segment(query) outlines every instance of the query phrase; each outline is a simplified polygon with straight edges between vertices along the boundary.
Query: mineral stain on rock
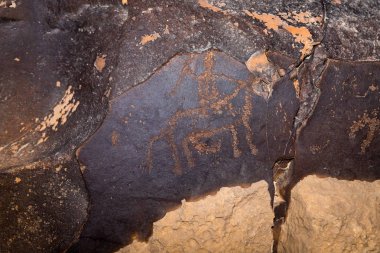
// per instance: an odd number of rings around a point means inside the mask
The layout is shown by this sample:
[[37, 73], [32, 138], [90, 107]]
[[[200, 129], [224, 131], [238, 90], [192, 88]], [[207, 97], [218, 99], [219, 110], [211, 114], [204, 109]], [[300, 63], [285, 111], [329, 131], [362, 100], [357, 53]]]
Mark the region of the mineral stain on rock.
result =
[[155, 32], [154, 33], [142, 36], [141, 39], [140, 43], [141, 45], [145, 45], [156, 40], [161, 37], [159, 33]]
[[102, 72], [103, 70], [106, 66], [106, 55], [101, 55], [103, 56], [97, 56], [97, 57], [95, 61], [94, 65], [97, 70], [97, 71]]
[[[312, 52], [313, 47], [315, 44], [312, 35], [306, 26], [299, 27], [292, 25], [290, 25], [284, 20], [280, 17], [269, 13], [264, 13], [260, 14], [255, 12], [251, 12], [245, 9], [245, 13], [249, 16], [258, 20], [264, 23], [267, 28], [272, 30], [277, 31], [281, 28], [284, 29], [291, 34], [294, 38], [295, 42], [303, 44], [303, 48], [301, 50], [301, 59], [305, 58], [308, 55]], [[305, 20], [303, 16], [301, 19], [299, 15], [295, 15], [295, 20], [303, 23]], [[316, 18], [313, 19], [316, 20]]]

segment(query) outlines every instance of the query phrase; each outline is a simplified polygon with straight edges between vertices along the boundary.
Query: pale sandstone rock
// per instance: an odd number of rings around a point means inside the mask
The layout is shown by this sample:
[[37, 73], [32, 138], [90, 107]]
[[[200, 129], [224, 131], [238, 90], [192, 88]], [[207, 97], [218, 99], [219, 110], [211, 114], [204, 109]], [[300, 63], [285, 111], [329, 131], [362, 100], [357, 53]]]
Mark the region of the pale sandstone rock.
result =
[[272, 236], [271, 228], [274, 216], [270, 203], [270, 196], [268, 192], [268, 186], [265, 181], [261, 181], [244, 188], [240, 187], [222, 188], [214, 195], [209, 195], [203, 199], [192, 202], [183, 201], [182, 206], [179, 208], [166, 214], [164, 218], [154, 223], [154, 228], [152, 236], [147, 243], [135, 241], [130, 245], [120, 250], [119, 253], [172, 252], [195, 252], [199, 253], [206, 252], [257, 252], [264, 253], [271, 252]]
[[322, 252], [326, 253], [331, 252], [379, 252], [380, 246], [380, 180], [372, 182], [339, 180], [332, 178], [319, 178], [316, 176], [308, 176], [297, 184], [293, 189], [291, 195], [291, 199], [286, 222], [282, 227], [282, 231], [280, 237], [278, 252], [283, 252], [296, 253], [300, 252], [317, 253]]

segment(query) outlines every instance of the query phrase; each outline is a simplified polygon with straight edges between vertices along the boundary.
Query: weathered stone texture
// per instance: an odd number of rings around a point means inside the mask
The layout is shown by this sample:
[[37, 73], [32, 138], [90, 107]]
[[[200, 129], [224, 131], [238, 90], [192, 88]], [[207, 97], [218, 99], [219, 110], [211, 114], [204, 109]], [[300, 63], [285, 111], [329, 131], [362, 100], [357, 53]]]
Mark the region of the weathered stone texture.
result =
[[380, 180], [371, 182], [338, 180], [333, 178], [320, 178], [316, 176], [308, 176], [297, 184], [293, 189], [291, 194], [290, 205], [286, 221], [282, 228], [279, 244], [278, 252], [286, 252], [290, 253], [303, 252], [317, 253], [322, 252], [330, 253], [373, 252], [378, 252], [380, 245]]
[[[303, 177], [314, 174], [342, 179], [374, 181], [380, 178], [380, 134], [379, 0], [282, 0], [278, 1], [204, 0], [0, 0], [0, 164], [1, 218], [0, 250], [22, 252], [37, 244], [33, 251], [64, 251], [75, 241], [69, 251], [111, 253], [132, 242], [133, 238], [148, 240], [152, 233], [153, 223], [163, 218], [167, 212], [180, 206], [181, 201], [207, 196], [223, 187], [250, 184], [266, 180], [273, 201], [275, 182], [284, 213], [289, 192]], [[261, 198], [254, 208], [267, 207], [268, 203]], [[87, 211], [87, 193], [91, 204]], [[68, 193], [66, 188], [72, 188], [76, 193]], [[34, 197], [25, 199], [24, 193]]]
[[200, 200], [183, 201], [181, 206], [177, 209], [169, 212], [160, 220], [153, 224], [153, 233], [148, 242], [141, 242], [135, 241], [130, 245], [119, 250], [118, 253], [127, 253], [174, 252], [178, 253], [197, 252], [234, 252], [267, 253], [271, 251], [272, 243], [272, 234], [271, 227], [274, 216], [270, 203], [270, 196], [268, 192], [268, 185], [264, 180], [256, 183], [242, 187], [221, 188], [217, 193], [208, 196]]
[[34, 252], [38, 253], [53, 252], [63, 252], [68, 249], [78, 236], [86, 220], [88, 204], [87, 192], [78, 167], [75, 162], [66, 162], [53, 165], [48, 165], [39, 163], [19, 168], [14, 168], [11, 173], [0, 173], [0, 253], [21, 253]]
[[380, 162], [380, 86], [380, 62], [348, 62], [329, 60], [318, 84], [320, 91], [320, 97], [311, 116], [299, 132], [296, 143], [295, 167], [298, 178], [315, 173], [322, 175], [351, 180], [356, 179], [370, 180], [380, 178], [380, 172], [379, 168]]

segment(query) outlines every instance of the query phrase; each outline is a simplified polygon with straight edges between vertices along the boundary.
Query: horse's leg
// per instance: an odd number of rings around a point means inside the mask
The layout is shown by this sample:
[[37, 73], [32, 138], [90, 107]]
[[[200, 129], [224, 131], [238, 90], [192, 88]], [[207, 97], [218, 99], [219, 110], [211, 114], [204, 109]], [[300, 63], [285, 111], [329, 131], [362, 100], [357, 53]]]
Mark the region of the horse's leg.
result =
[[172, 150], [172, 156], [175, 164], [173, 170], [175, 174], [181, 174], [182, 172], [182, 168], [180, 159], [178, 150], [177, 145], [175, 142], [174, 133], [174, 131], [170, 131], [168, 134], [168, 142]]
[[248, 94], [245, 95], [245, 100], [243, 108], [242, 117], [241, 117], [243, 125], [245, 129], [245, 134], [246, 140], [250, 149], [251, 154], [253, 155], [257, 155], [257, 149], [255, 145], [253, 143], [253, 132], [250, 125], [250, 119], [252, 115], [253, 106], [252, 103], [252, 97]]
[[238, 136], [236, 128], [234, 124], [233, 124], [228, 127], [231, 134], [232, 140], [231, 144], [233, 152], [234, 159], [235, 158], [237, 158], [241, 156], [241, 151], [238, 146], [239, 143]]
[[187, 136], [183, 139], [182, 144], [182, 145], [187, 161], [189, 167], [194, 167], [195, 165], [193, 158], [192, 153], [189, 146], [191, 142], [189, 136]]

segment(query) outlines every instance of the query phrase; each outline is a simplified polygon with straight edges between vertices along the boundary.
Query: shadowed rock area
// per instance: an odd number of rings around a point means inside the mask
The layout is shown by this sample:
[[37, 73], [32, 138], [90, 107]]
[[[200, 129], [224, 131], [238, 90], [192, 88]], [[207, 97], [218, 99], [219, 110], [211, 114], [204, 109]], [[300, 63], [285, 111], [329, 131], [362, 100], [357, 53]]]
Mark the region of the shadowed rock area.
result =
[[84, 224], [87, 218], [88, 198], [84, 183], [81, 177], [77, 163], [73, 161], [55, 164], [46, 164], [38, 163], [19, 168], [15, 168], [11, 173], [0, 173], [0, 183], [2, 190], [2, 195], [0, 199], [1, 213], [0, 224], [2, 228], [0, 234], [0, 238], [1, 252], [27, 252], [31, 250], [39, 252], [64, 252], [69, 248], [73, 240], [79, 235]]
[[[154, 224], [167, 221], [164, 217], [185, 211], [181, 203], [198, 200], [190, 212], [198, 213], [201, 203], [211, 204], [228, 198], [228, 188], [250, 185], [254, 188], [265, 181], [271, 200], [247, 198], [228, 200], [236, 206], [247, 206], [244, 201], [267, 207], [269, 201], [273, 209], [273, 236], [259, 232], [252, 224], [249, 238], [265, 238], [265, 248], [273, 241], [267, 251], [302, 252], [305, 248], [301, 239], [294, 239], [297, 229], [291, 226], [303, 226], [286, 217], [289, 204], [293, 210], [298, 210], [291, 193], [302, 179], [310, 175], [327, 177], [339, 186], [340, 180], [352, 180], [370, 189], [380, 177], [380, 61], [378, 33], [380, 13], [378, 0], [291, 1], [181, 0], [75, 0], [0, 0], [0, 226], [0, 252], [114, 252], [136, 241], [147, 241], [144, 250], [155, 251], [158, 246], [153, 241], [164, 243], [170, 252], [180, 249], [187, 253], [192, 244], [177, 248], [174, 242], [165, 242], [154, 229]], [[230, 239], [229, 250], [242, 252], [240, 242]], [[227, 250], [211, 244], [207, 247], [193, 245], [194, 249], [212, 249], [222, 252]], [[259, 243], [246, 242], [250, 249], [260, 252], [263, 246]], [[218, 214], [211, 212], [202, 216], [206, 222], [215, 220]], [[209, 198], [221, 189], [219, 198]], [[261, 222], [268, 224], [269, 213]], [[322, 187], [316, 196], [323, 195]], [[213, 231], [212, 225], [204, 231]], [[365, 189], [357, 186], [348, 189]], [[349, 198], [343, 194], [342, 201]]]

